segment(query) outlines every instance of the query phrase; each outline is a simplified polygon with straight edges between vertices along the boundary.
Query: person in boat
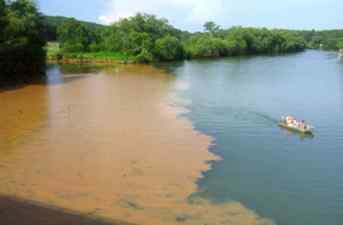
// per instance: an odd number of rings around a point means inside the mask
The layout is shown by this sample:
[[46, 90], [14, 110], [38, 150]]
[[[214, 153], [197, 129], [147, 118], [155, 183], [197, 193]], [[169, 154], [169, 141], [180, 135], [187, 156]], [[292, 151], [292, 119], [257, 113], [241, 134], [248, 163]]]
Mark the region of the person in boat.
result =
[[289, 125], [294, 123], [294, 118], [291, 116], [286, 116], [286, 124]]
[[306, 130], [307, 128], [306, 124], [304, 120], [302, 120], [301, 123], [301, 129], [302, 129]]
[[299, 127], [299, 122], [298, 121], [294, 119], [293, 121], [293, 125], [296, 127]]
[[282, 116], [281, 122], [285, 125], [289, 127], [298, 129], [303, 131], [304, 132], [310, 131], [311, 133], [312, 127], [308, 124], [306, 124], [305, 120], [301, 120], [297, 121], [294, 117], [287, 115], [289, 116], [283, 117]]

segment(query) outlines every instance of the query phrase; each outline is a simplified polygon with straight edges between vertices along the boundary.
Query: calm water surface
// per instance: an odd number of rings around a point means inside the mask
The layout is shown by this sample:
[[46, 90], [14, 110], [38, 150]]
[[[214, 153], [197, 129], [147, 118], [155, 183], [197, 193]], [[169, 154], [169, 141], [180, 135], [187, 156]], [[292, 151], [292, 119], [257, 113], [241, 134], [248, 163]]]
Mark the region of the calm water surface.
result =
[[[235, 58], [216, 60], [201, 60], [163, 66], [177, 76], [179, 82], [188, 87], [180, 92], [186, 106], [191, 111], [186, 116], [190, 118], [197, 129], [215, 138], [215, 144], [211, 150], [221, 156], [224, 160], [213, 163], [213, 169], [207, 172], [199, 182], [202, 195], [216, 202], [224, 202], [234, 200], [242, 202], [262, 215], [272, 218], [279, 225], [336, 225], [343, 224], [343, 98], [343, 61], [337, 58], [337, 53], [314, 51], [307, 51], [303, 53], [280, 56], [266, 56]], [[315, 137], [303, 137], [277, 127], [277, 120], [283, 114], [290, 114], [307, 120], [315, 126]]]
[[[157, 217], [170, 218], [171, 222], [179, 211], [203, 215], [198, 209], [176, 199], [167, 206], [174, 210], [163, 210], [170, 198], [154, 194], [169, 192], [184, 198], [185, 181], [193, 189], [189, 177], [179, 172], [191, 160], [195, 165], [198, 160], [194, 155], [184, 153], [185, 146], [194, 149], [188, 130], [181, 130], [164, 118], [158, 106], [170, 95], [176, 94], [175, 103], [190, 110], [183, 115], [189, 118], [197, 129], [215, 139], [210, 150], [221, 156], [223, 160], [212, 163], [212, 170], [205, 173], [202, 179], [198, 181], [201, 192], [194, 194], [218, 203], [240, 202], [263, 217], [272, 218], [278, 225], [339, 225], [343, 224], [343, 103], [343, 62], [334, 52], [307, 51], [302, 53], [279, 56], [267, 56], [232, 58], [216, 60], [201, 60], [159, 65], [173, 74], [169, 76], [138, 69], [130, 76], [94, 75], [103, 68], [69, 66], [61, 68], [53, 66], [48, 69], [48, 87], [42, 85], [1, 93], [0, 99], [5, 106], [0, 113], [5, 120], [1, 120], [0, 136], [5, 138], [0, 139], [0, 179], [4, 184], [0, 188], [4, 192], [44, 199], [69, 207], [90, 210], [96, 205], [99, 214], [130, 218], [124, 213], [130, 213], [133, 221], [143, 218], [155, 225], [160, 221]], [[277, 120], [286, 113], [307, 120], [315, 126], [315, 137], [301, 136], [277, 127]], [[152, 146], [150, 142], [140, 151], [130, 155], [130, 151], [117, 151], [118, 140], [114, 139], [114, 134], [120, 137], [122, 148], [137, 149], [128, 135], [135, 131], [144, 143], [148, 136], [160, 144]], [[168, 156], [157, 150], [165, 147], [167, 143], [171, 150], [178, 146], [180, 164], [176, 169], [174, 161], [162, 161]], [[210, 222], [221, 219], [223, 205], [207, 205]], [[126, 195], [117, 183], [129, 180], [136, 185], [130, 185]], [[171, 177], [175, 177], [175, 183], [179, 183], [181, 176], [183, 187], [169, 185]], [[145, 210], [128, 209], [123, 199], [131, 205], [141, 206]], [[156, 149], [156, 153], [144, 160], [147, 150]], [[149, 186], [146, 190], [138, 185], [155, 184], [157, 192]], [[251, 218], [251, 213], [243, 210], [242, 218]], [[112, 178], [123, 173], [127, 178]], [[238, 212], [230, 218], [240, 218]], [[163, 170], [167, 162], [173, 164]], [[162, 211], [155, 207], [162, 203]], [[167, 170], [174, 175], [165, 176]], [[129, 122], [119, 118], [130, 118]], [[128, 160], [137, 156], [136, 161]]]

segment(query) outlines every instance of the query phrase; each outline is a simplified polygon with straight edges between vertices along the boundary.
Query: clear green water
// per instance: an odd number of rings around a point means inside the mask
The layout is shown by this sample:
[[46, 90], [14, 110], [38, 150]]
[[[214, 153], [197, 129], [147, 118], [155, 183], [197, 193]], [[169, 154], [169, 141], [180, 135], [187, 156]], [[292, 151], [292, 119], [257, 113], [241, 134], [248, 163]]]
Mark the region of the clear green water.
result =
[[[189, 88], [180, 89], [180, 95], [187, 100], [186, 107], [191, 111], [185, 115], [191, 119], [197, 129], [213, 137], [216, 141], [211, 150], [222, 157], [223, 161], [213, 162], [213, 169], [207, 172], [199, 182], [201, 190], [199, 194], [217, 202], [236, 200], [241, 202], [261, 215], [272, 218], [279, 225], [343, 225], [343, 73], [343, 62], [334, 52], [307, 51], [303, 53], [279, 56], [265, 56], [192, 61], [180, 63], [161, 65], [177, 76], [177, 80]], [[291, 133], [278, 127], [277, 120], [283, 115], [288, 113], [311, 122], [315, 127], [315, 137], [303, 137], [298, 134]]]

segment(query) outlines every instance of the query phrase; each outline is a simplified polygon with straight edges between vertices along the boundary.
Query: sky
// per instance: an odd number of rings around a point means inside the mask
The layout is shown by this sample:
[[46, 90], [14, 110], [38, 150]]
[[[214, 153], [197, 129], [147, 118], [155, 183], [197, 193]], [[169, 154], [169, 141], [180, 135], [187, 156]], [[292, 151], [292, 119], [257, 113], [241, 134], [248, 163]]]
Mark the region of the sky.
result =
[[246, 26], [276, 28], [303, 29], [332, 29], [343, 28], [343, 0], [36, 0], [41, 11], [47, 15], [55, 15], [73, 17], [82, 20], [90, 21], [105, 24], [110, 24], [122, 18], [134, 15], [138, 12], [142, 12], [156, 15], [167, 19], [173, 25], [180, 29], [192, 31], [201, 31], [203, 24], [207, 21], [212, 21], [225, 28], [233, 26]]

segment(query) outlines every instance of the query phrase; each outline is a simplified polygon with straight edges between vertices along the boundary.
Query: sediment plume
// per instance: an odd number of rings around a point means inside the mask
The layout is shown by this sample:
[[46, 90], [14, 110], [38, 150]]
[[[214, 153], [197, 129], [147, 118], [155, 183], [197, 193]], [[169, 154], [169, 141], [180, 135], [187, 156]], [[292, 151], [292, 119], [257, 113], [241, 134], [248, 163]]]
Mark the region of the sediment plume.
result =
[[[0, 101], [6, 103], [7, 110], [0, 112], [1, 118], [6, 120], [6, 126], [0, 127], [0, 183], [0, 194], [16, 196], [106, 218], [120, 220], [143, 225], [205, 224], [230, 225], [249, 225], [272, 224], [270, 220], [261, 217], [238, 202], [217, 204], [201, 198], [189, 200], [189, 196], [198, 191], [196, 182], [209, 167], [208, 162], [220, 159], [208, 150], [212, 142], [211, 138], [193, 129], [190, 121], [177, 115], [184, 110], [168, 103], [176, 78], [150, 66], [134, 65], [127, 65], [66, 83], [55, 85], [32, 85], [16, 90], [11, 93], [5, 92], [0, 93]], [[13, 113], [18, 110], [31, 116], [22, 116], [20, 122]]]

